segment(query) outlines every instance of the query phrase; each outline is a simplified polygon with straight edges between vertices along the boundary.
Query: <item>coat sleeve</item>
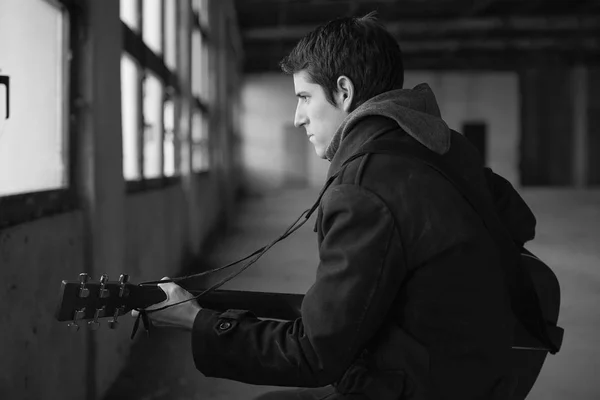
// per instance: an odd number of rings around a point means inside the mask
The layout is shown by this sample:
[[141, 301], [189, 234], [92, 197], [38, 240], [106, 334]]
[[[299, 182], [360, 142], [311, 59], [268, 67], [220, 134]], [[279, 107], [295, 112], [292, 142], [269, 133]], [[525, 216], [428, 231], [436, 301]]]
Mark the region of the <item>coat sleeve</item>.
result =
[[516, 244], [522, 247], [525, 243], [533, 239], [535, 235], [536, 219], [533, 213], [524, 200], [509, 182], [499, 175], [495, 173], [489, 168], [484, 169], [489, 190], [492, 195], [497, 213], [507, 229]]
[[266, 385], [312, 387], [324, 386], [339, 380], [356, 356], [382, 324], [404, 277], [403, 254], [394, 220], [388, 208], [378, 196], [356, 185], [339, 185], [329, 189], [321, 201], [323, 214], [321, 228], [324, 235], [319, 248], [320, 260], [316, 280], [305, 296], [301, 311], [302, 317], [294, 321], [260, 320], [247, 311], [233, 310], [221, 313], [205, 309], [201, 310], [195, 320], [192, 335], [192, 348], [195, 365], [206, 376], [224, 378], [255, 384]]

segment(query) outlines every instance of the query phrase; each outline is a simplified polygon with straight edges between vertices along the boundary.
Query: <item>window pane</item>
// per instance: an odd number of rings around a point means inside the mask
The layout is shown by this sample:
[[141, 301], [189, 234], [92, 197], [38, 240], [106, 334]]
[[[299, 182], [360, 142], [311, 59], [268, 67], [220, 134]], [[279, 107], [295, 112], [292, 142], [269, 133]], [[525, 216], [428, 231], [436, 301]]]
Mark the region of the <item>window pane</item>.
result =
[[192, 34], [192, 92], [193, 96], [197, 97], [203, 101], [208, 103], [209, 95], [209, 68], [208, 63], [209, 49], [208, 44], [203, 40], [199, 30], [194, 30]]
[[208, 148], [205, 143], [194, 143], [192, 147], [192, 166], [194, 172], [201, 172], [209, 170], [209, 159]]
[[164, 142], [164, 176], [172, 176], [176, 174], [175, 153], [176, 146], [175, 123], [175, 112], [174, 101], [169, 100], [164, 103], [164, 135], [165, 133]]
[[202, 60], [202, 38], [200, 33], [197, 29], [192, 32], [192, 89], [192, 95], [195, 97], [202, 98]]
[[173, 71], [176, 69], [177, 45], [177, 3], [176, 1], [165, 1], [165, 62], [168, 68]]
[[120, 0], [120, 19], [128, 26], [133, 30], [139, 33], [139, 18], [138, 20], [139, 13], [137, 5], [138, 5], [138, 0]]
[[[191, 150], [190, 139], [193, 114], [192, 112], [192, 118], [186, 118], [186, 115], [181, 111], [176, 117], [178, 122], [177, 127], [177, 138], [180, 148], [178, 151], [180, 158], [178, 167], [180, 173], [188, 173], [191, 169]], [[183, 101], [180, 97], [178, 100]], [[183, 103], [177, 103], [180, 105]]]
[[124, 53], [121, 59], [121, 86], [122, 108], [122, 126], [123, 148], [123, 172], [125, 179], [129, 180], [138, 179], [141, 177], [138, 160], [139, 156], [139, 146], [138, 138], [140, 134], [140, 128], [139, 124], [140, 120], [140, 69], [133, 58]]
[[[0, 74], [10, 77], [10, 119], [0, 122], [0, 196], [5, 195], [63, 188], [68, 185], [66, 117], [68, 101], [66, 90], [67, 76], [65, 59], [68, 47], [66, 32], [68, 28], [67, 16], [60, 8], [45, 1], [33, 0], [1, 0], [2, 8], [0, 15]], [[0, 105], [4, 117], [6, 103], [6, 93], [3, 87]]]
[[200, 142], [204, 137], [203, 133], [204, 128], [203, 123], [203, 116], [201, 110], [195, 110], [192, 116], [192, 133], [191, 137], [193, 142]]
[[209, 21], [208, 14], [209, 13], [208, 6], [209, 3], [208, 0], [193, 0], [192, 3], [192, 7], [194, 11], [198, 12], [200, 18], [200, 22], [203, 27], [208, 28]]
[[160, 80], [149, 71], [144, 82], [144, 102], [143, 106], [144, 114], [144, 178], [153, 178], [161, 176], [162, 171], [161, 166], [162, 151], [163, 113], [163, 99], [164, 87]]
[[151, 50], [157, 54], [162, 54], [162, 28], [161, 24], [162, 16], [162, 0], [143, 0], [142, 9], [143, 7], [143, 40]]
[[209, 1], [207, 0], [200, 0], [200, 12], [199, 10], [200, 21], [201, 25], [207, 29], [209, 29]]
[[201, 75], [201, 97], [205, 102], [209, 101], [210, 90], [209, 69], [209, 44], [206, 42], [202, 42], [202, 59], [200, 71]]
[[204, 116], [200, 110], [196, 110], [192, 117], [192, 168], [194, 172], [204, 171], [209, 169], [208, 133], [208, 119]]

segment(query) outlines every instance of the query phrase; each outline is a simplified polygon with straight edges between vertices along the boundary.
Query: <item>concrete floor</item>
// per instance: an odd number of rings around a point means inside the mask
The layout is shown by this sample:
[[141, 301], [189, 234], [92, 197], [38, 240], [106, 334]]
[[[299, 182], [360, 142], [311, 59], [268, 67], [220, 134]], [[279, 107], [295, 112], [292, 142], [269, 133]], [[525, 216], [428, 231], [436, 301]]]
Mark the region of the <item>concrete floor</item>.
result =
[[[600, 190], [584, 191], [545, 189], [528, 189], [521, 192], [538, 218], [537, 238], [527, 247], [554, 268], [561, 284], [563, 297], [559, 322], [566, 332], [562, 350], [557, 356], [549, 356], [538, 380], [528, 399], [533, 400], [585, 400], [600, 399], [600, 264]], [[274, 388], [250, 385], [219, 379], [206, 378], [193, 367], [189, 333], [170, 331], [155, 331], [150, 339], [137, 340], [131, 351], [130, 361], [118, 380], [109, 391], [105, 399], [235, 400], [247, 399]], [[248, 200], [240, 206], [239, 216], [227, 235], [213, 250], [209, 258], [211, 265], [222, 265], [248, 254], [271, 241], [287, 228], [303, 210], [309, 208], [318, 193], [316, 189], [282, 191], [257, 199]], [[224, 288], [299, 293], [304, 293], [313, 282], [318, 260], [316, 237], [312, 230], [315, 217], [286, 241], [277, 245], [258, 262]]]

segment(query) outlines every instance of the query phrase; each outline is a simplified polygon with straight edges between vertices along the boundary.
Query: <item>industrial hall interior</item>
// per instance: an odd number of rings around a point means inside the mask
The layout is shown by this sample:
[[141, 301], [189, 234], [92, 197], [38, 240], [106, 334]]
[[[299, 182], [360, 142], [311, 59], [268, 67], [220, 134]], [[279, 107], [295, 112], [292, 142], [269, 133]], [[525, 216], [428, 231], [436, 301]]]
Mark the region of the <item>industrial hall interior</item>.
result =
[[[320, 251], [318, 210], [296, 231], [294, 222], [318, 200], [334, 164], [317, 152], [296, 114], [304, 98], [295, 92], [296, 75], [282, 71], [281, 62], [309, 32], [337, 18], [373, 15], [401, 47], [406, 91], [426, 82], [435, 96], [443, 121], [475, 146], [484, 164], [513, 186], [536, 217], [535, 237], [525, 247], [550, 268], [560, 289], [558, 325], [565, 330], [559, 353], [547, 353], [527, 400], [600, 400], [600, 71], [600, 0], [0, 0], [0, 277], [0, 399], [32, 399], [93, 400], [246, 400], [283, 388], [203, 375], [196, 366], [190, 331], [146, 325], [148, 315], [135, 319], [130, 312], [164, 300], [164, 293], [155, 283], [163, 278], [192, 277], [178, 281], [181, 287], [219, 308], [218, 293], [245, 294], [248, 302], [223, 295], [223, 309], [250, 310], [254, 293], [260, 306], [274, 310], [284, 307], [279, 294], [301, 299], [322, 276]], [[289, 319], [273, 311], [276, 322]]]

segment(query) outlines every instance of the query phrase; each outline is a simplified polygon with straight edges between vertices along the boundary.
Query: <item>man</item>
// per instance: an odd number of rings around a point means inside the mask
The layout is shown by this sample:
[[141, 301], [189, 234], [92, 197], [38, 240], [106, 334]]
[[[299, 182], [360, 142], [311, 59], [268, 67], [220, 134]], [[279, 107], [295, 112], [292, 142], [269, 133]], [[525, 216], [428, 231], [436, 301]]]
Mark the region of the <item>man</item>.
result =
[[[515, 383], [510, 373], [509, 357], [513, 328], [513, 320], [497, 248], [478, 215], [448, 181], [422, 162], [394, 155], [368, 154], [348, 163], [322, 196], [317, 223], [320, 262], [315, 282], [306, 294], [299, 319], [292, 321], [258, 320], [250, 312], [232, 310], [222, 313], [201, 308], [192, 301], [149, 315], [155, 325], [182, 327], [191, 330], [193, 355], [197, 367], [205, 376], [225, 378], [254, 384], [316, 388], [287, 390], [263, 395], [261, 399], [509, 399]], [[401, 52], [395, 40], [371, 15], [361, 18], [340, 18], [320, 27], [303, 38], [281, 65], [285, 73], [292, 74], [298, 102], [294, 125], [304, 128], [318, 155], [330, 161], [329, 177], [342, 170], [342, 166], [365, 142], [386, 139], [427, 147], [455, 164], [467, 182], [486, 200], [493, 203], [516, 244], [521, 245], [534, 237], [535, 217], [509, 183], [483, 167], [476, 151], [461, 135], [453, 134], [442, 119], [432, 91], [424, 83], [411, 90], [403, 90], [403, 68]], [[173, 283], [161, 285], [169, 297], [161, 306], [191, 298], [190, 294]]]

